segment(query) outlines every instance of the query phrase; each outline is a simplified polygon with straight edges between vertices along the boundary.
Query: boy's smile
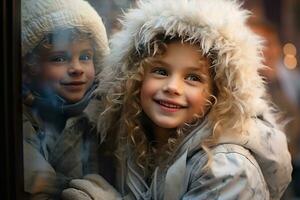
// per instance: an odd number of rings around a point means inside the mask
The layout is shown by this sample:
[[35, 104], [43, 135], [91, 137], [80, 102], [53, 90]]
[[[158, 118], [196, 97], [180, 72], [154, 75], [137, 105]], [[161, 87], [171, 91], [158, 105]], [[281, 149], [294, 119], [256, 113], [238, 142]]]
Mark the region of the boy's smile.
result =
[[209, 63], [206, 57], [204, 58], [197, 47], [189, 44], [177, 42], [173, 42], [169, 44], [168, 43], [166, 51], [162, 56], [156, 56], [153, 60], [150, 65], [146, 67], [140, 95], [142, 108], [145, 113], [151, 120], [155, 126], [166, 129], [172, 129], [180, 126], [187, 122], [191, 122], [196, 115], [199, 116], [203, 115], [206, 109], [207, 102], [212, 89], [212, 81], [209, 72]]
[[76, 92], [76, 91], [80, 91], [84, 85], [88, 82], [86, 81], [70, 81], [68, 82], [62, 82], [61, 85], [65, 87], [68, 90]]
[[95, 74], [93, 59], [94, 51], [92, 46], [89, 40], [76, 40], [72, 42], [60, 41], [60, 40], [53, 44], [53, 48], [47, 49], [43, 49], [39, 62], [39, 66], [38, 66], [40, 70], [38, 74], [35, 78], [36, 84], [38, 84], [41, 92], [46, 88], [63, 98], [68, 102], [74, 103], [82, 99], [87, 91], [93, 83]]

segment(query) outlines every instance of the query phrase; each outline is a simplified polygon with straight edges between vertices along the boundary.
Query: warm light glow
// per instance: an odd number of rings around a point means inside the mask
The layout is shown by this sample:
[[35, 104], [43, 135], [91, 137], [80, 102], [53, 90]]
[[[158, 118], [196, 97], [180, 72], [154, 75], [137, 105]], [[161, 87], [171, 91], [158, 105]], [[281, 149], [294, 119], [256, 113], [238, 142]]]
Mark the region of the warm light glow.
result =
[[284, 58], [284, 63], [286, 67], [287, 68], [291, 70], [296, 68], [297, 64], [297, 60], [295, 56], [291, 55], [286, 55]]
[[286, 43], [283, 48], [283, 51], [285, 55], [291, 55], [295, 56], [297, 52], [297, 50], [294, 44], [290, 43]]

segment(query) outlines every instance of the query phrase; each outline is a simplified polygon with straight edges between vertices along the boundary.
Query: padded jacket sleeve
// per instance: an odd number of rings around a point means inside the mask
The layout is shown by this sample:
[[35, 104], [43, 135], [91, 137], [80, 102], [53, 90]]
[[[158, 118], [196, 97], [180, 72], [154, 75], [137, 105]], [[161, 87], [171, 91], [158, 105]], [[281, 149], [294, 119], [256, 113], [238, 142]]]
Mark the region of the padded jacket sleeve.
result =
[[[261, 171], [256, 161], [247, 149], [237, 145], [229, 144], [221, 144], [211, 151], [212, 154], [208, 166], [204, 168], [203, 164], [207, 158], [203, 157], [199, 160], [194, 162], [190, 169], [191, 171], [190, 183], [187, 191], [184, 195], [182, 199], [186, 200], [197, 199], [214, 199], [231, 200], [235, 199], [244, 200], [265, 200], [269, 199], [269, 192]], [[197, 158], [191, 158], [195, 160]]]

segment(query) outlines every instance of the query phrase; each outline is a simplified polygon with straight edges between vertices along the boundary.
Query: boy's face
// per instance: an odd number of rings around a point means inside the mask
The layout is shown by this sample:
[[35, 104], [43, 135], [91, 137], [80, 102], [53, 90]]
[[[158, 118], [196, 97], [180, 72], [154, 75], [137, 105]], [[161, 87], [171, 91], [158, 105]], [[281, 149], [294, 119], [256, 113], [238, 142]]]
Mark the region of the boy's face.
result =
[[76, 40], [72, 42], [68, 42], [65, 40], [57, 40], [51, 49], [44, 49], [41, 51], [40, 58], [38, 64], [39, 71], [35, 78], [35, 82], [42, 91], [46, 88], [63, 98], [67, 101], [73, 103], [78, 101], [82, 99], [86, 92], [91, 86], [94, 80], [95, 74], [93, 59], [94, 51], [92, 46], [89, 40]]
[[191, 122], [196, 114], [199, 116], [203, 115], [206, 109], [207, 101], [212, 90], [212, 80], [210, 76], [209, 69], [210, 65], [208, 59], [202, 56], [197, 47], [189, 44], [177, 42], [174, 42], [167, 45], [166, 52], [161, 56], [155, 57], [153, 62], [148, 66], [146, 68], [140, 96], [142, 109], [156, 126], [167, 129], [176, 128], [182, 125], [186, 122]]

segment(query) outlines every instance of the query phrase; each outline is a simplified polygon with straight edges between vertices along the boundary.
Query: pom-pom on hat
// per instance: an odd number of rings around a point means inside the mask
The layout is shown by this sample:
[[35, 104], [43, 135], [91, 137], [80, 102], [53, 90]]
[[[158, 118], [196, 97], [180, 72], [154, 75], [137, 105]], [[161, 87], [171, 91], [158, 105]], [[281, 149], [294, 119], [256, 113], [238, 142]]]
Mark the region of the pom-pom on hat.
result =
[[54, 30], [74, 28], [84, 32], [91, 33], [92, 37], [91, 36], [95, 49], [95, 59], [96, 57], [95, 68], [97, 72], [101, 67], [100, 62], [102, 62], [102, 58], [109, 52], [108, 42], [105, 28], [101, 18], [92, 6], [87, 2], [83, 0], [23, 0], [21, 5], [22, 25], [22, 31], [21, 35], [22, 41], [22, 54], [23, 58], [27, 53], [29, 53], [39, 44], [46, 34], [53, 32]]

